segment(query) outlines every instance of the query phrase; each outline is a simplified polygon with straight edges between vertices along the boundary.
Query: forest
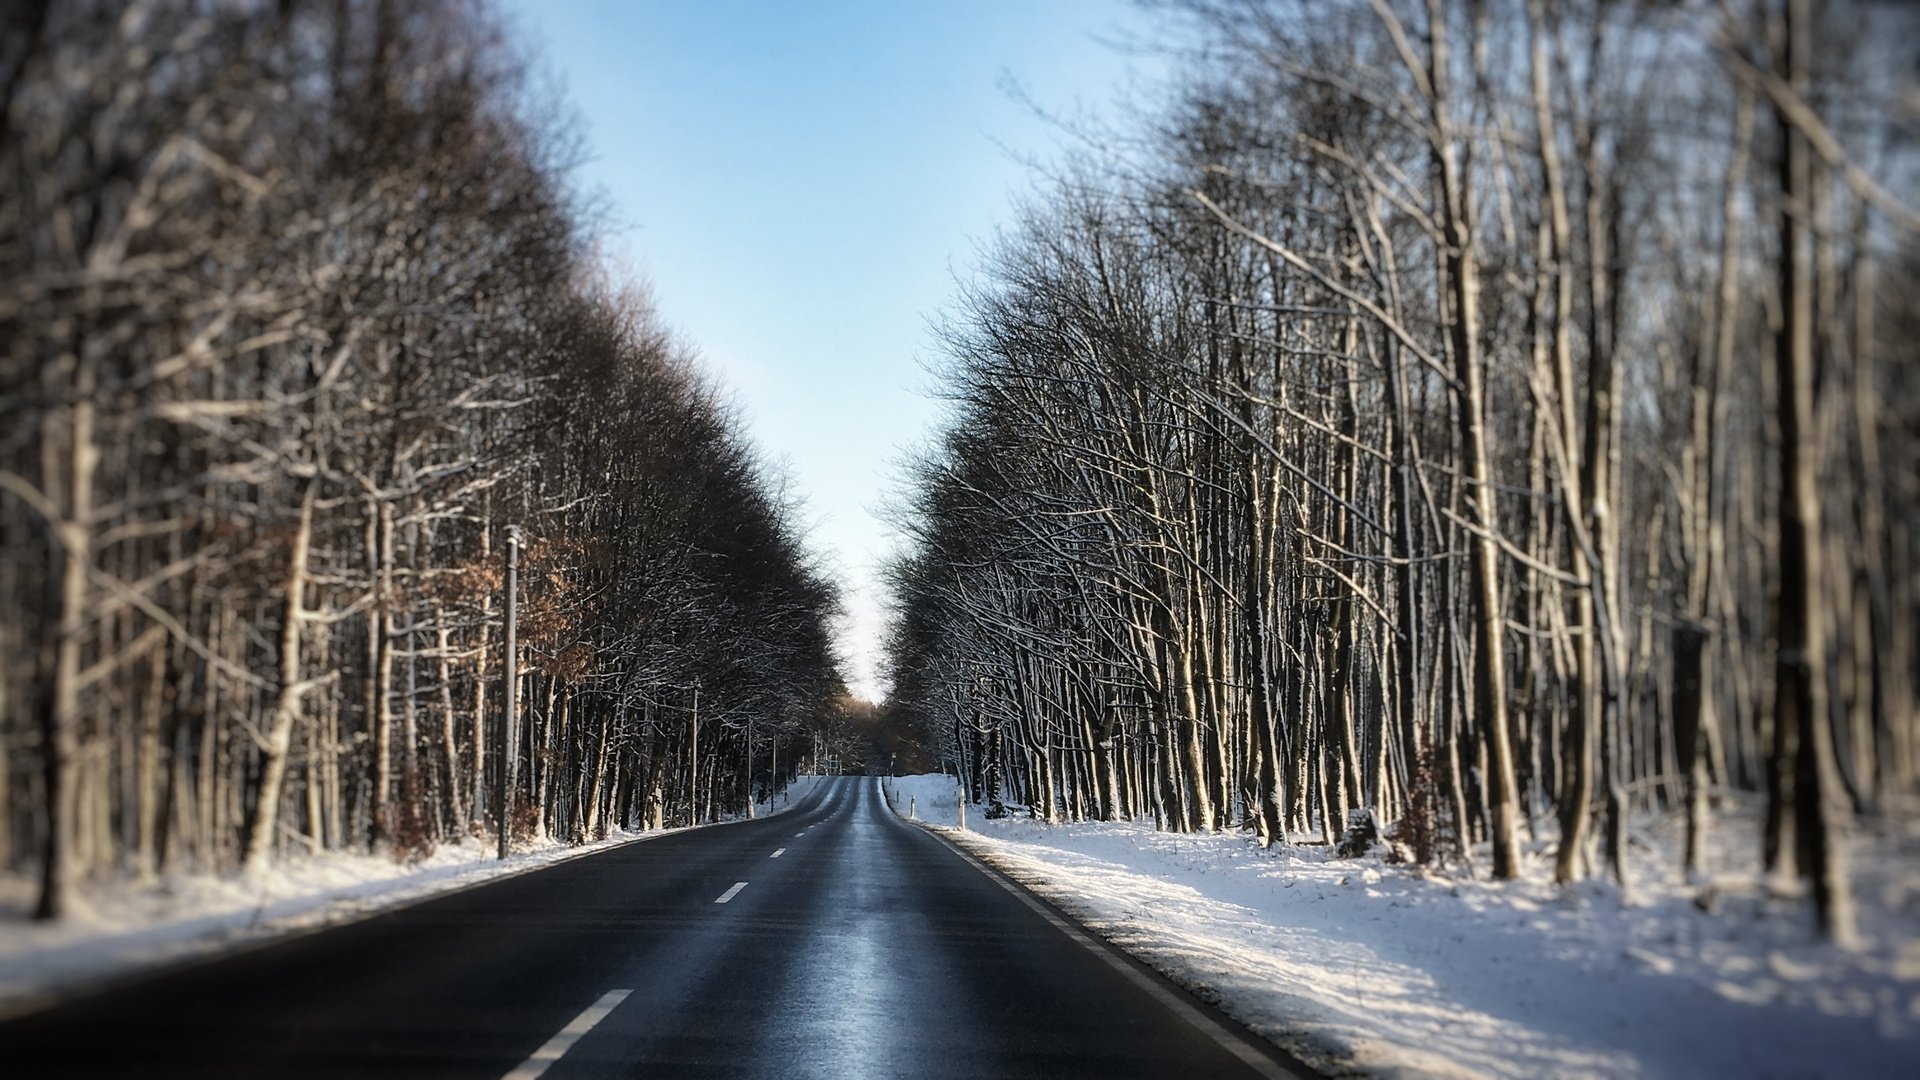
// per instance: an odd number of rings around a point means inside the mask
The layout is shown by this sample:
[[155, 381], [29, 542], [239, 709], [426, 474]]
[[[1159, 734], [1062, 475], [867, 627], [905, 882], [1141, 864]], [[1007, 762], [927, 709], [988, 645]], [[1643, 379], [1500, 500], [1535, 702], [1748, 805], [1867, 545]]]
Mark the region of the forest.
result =
[[0, 844], [0, 868], [38, 880], [38, 916], [60, 917], [97, 882], [254, 870], [310, 853], [356, 849], [416, 860], [438, 844], [584, 839], [748, 813], [812, 752], [808, 724], [845, 704], [831, 637], [839, 596], [803, 540], [797, 503], [751, 443], [727, 399], [651, 308], [647, 295], [602, 271], [603, 213], [567, 180], [578, 150], [564, 112], [540, 95], [488, 7], [468, 0], [351, 0], [138, 4], [82, 0], [8, 5], [0, 27]]
[[1663, 4], [1587, 0], [1193, 0], [1165, 5], [1176, 85], [1126, 121], [1068, 124], [1082, 151], [1040, 178], [1020, 217], [987, 247], [942, 324], [946, 427], [915, 461], [895, 513], [911, 544], [890, 570], [898, 607], [889, 647], [891, 702], [992, 815], [1013, 806], [1047, 821], [1148, 818], [1167, 831], [1249, 830], [1262, 845], [1333, 844], [1381, 827], [1401, 857], [1513, 878], [1534, 851], [1558, 881], [1629, 880], [1633, 821], [1677, 814], [1687, 839], [1670, 873], [1699, 874], [1732, 806], [1776, 881], [1805, 880], [1824, 934], [1851, 939], [1850, 838], [1915, 810], [1920, 609], [1920, 204], [1915, 197], [1914, 12], [1892, 5], [1774, 0]]

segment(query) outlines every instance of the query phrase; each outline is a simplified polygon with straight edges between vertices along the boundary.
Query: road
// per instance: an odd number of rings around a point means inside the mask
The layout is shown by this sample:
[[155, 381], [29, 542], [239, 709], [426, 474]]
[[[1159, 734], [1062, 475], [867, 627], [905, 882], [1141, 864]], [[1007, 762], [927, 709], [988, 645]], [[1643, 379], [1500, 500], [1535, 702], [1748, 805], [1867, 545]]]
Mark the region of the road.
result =
[[0, 1069], [12, 1076], [268, 1076], [545, 1077], [1191, 1077], [1312, 1076], [1225, 1018], [1094, 938], [934, 835], [895, 818], [868, 777], [825, 784], [786, 813], [623, 846], [257, 950], [153, 976], [0, 1025]]

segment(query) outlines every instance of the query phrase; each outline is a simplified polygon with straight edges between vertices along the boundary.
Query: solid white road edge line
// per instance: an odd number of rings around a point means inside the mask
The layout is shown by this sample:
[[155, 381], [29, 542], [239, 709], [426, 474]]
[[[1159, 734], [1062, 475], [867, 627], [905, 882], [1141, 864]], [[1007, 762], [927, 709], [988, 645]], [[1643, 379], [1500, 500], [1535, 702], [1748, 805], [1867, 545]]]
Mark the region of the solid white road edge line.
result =
[[1101, 958], [1163, 1005], [1190, 1023], [1259, 1074], [1272, 1080], [1303, 1080], [1297, 1074], [1277, 1063], [1237, 1033], [1223, 1026], [1133, 966], [1107, 946], [1097, 942], [1084, 932], [1061, 917], [1009, 878], [946, 838], [935, 833], [935, 837], [1058, 929]]
[[747, 886], [748, 882], [741, 881], [736, 883], [719, 896], [714, 902], [716, 904], [725, 904], [735, 897]]
[[584, 1010], [522, 1063], [504, 1075], [502, 1080], [537, 1080], [583, 1036], [593, 1028], [633, 991], [629, 989], [614, 989], [606, 992], [595, 1003]]
[[786, 851], [785, 847], [778, 849], [769, 856], [769, 858], [778, 858]]

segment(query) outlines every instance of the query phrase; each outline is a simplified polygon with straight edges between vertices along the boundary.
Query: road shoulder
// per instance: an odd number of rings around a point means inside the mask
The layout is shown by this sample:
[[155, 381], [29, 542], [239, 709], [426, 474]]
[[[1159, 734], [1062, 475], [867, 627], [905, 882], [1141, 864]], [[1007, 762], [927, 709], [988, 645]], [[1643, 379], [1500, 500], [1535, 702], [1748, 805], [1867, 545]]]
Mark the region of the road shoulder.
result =
[[[1353, 1075], [1345, 1066], [1330, 1071], [1325, 1064], [1316, 1064], [1223, 1008], [1221, 998], [1203, 983], [1184, 978], [1178, 969], [1169, 970], [1116, 943], [1072, 907], [1060, 903], [1048, 882], [1010, 867], [995, 848], [964, 829], [910, 818], [896, 811], [895, 818], [930, 835], [985, 876], [1009, 892], [1054, 927], [1106, 961], [1145, 992], [1260, 1074], [1278, 1080]], [[1320, 1055], [1329, 1064], [1337, 1064], [1326, 1055]]]

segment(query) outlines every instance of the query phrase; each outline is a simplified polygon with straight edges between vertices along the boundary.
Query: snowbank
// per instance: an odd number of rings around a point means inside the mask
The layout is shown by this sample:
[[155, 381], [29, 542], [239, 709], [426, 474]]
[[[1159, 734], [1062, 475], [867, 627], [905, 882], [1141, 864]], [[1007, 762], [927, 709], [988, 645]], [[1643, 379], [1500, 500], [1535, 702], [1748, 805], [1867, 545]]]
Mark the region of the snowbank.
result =
[[[942, 774], [917, 775], [881, 778], [881, 785], [890, 805], [899, 816], [937, 825], [952, 826], [957, 825], [959, 788], [955, 778]], [[984, 807], [969, 807], [967, 825], [973, 826], [983, 811]]]
[[[1679, 822], [1661, 821], [1636, 834], [1637, 872], [1630, 904], [1610, 885], [1552, 886], [1545, 841], [1529, 846], [1523, 879], [1503, 884], [1425, 873], [1368, 858], [1335, 860], [1321, 846], [1260, 849], [1245, 835], [1169, 835], [1135, 823], [1042, 824], [1022, 816], [987, 822], [975, 806], [955, 839], [1105, 935], [1310, 1063], [1337, 1074], [1396, 1076], [1717, 1077], [1920, 1076], [1920, 822], [1905, 814], [1902, 834], [1869, 838], [1854, 860], [1866, 947], [1851, 955], [1812, 941], [1807, 901], [1773, 896], [1756, 880], [1753, 808], [1720, 822], [1712, 888], [1686, 887], [1671, 870]], [[946, 777], [902, 777], [886, 783], [903, 815], [910, 795], [922, 821], [952, 825], [954, 781]]]
[[[149, 883], [122, 881], [90, 887], [77, 899], [73, 916], [51, 925], [29, 921], [36, 882], [21, 875], [0, 875], [0, 1017], [26, 1012], [60, 996], [147, 968], [209, 956], [284, 935], [346, 923], [374, 913], [621, 845], [685, 830], [672, 829], [655, 832], [617, 832], [605, 840], [577, 847], [544, 840], [497, 861], [492, 844], [471, 839], [439, 846], [431, 857], [409, 866], [386, 857], [344, 852], [291, 858], [257, 879], [240, 875], [174, 874]], [[821, 778], [801, 776], [789, 787], [789, 795], [755, 808], [760, 817], [784, 811], [810, 794]]]

